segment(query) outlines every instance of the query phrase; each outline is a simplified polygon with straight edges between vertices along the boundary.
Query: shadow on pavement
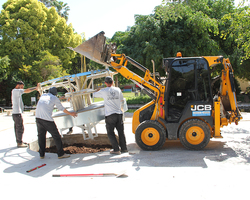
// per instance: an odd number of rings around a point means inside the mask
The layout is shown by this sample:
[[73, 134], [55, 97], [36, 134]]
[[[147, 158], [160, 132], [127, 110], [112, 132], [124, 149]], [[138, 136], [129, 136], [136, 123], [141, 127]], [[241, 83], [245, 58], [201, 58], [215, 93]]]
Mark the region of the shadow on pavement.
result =
[[[133, 156], [134, 162], [134, 166], [138, 167], [142, 166], [163, 167], [198, 167], [207, 168], [207, 165], [204, 159], [208, 159], [214, 161], [220, 162], [233, 157], [238, 157], [234, 150], [225, 146], [226, 142], [216, 141], [211, 141], [205, 149], [198, 151], [194, 151], [185, 149], [179, 141], [167, 141], [161, 150], [157, 151], [141, 151]], [[131, 144], [131, 147], [137, 144]]]
[[[234, 157], [238, 157], [234, 150], [227, 146], [225, 142], [217, 141], [211, 141], [205, 149], [200, 151], [191, 151], [184, 148], [179, 141], [167, 141], [161, 150], [157, 151], [143, 151], [138, 147], [136, 143], [132, 143], [128, 144], [129, 153], [125, 153], [120, 155], [112, 155], [107, 151], [99, 153], [87, 154], [71, 154], [71, 158], [61, 159], [57, 159], [57, 154], [47, 152], [44, 159], [40, 159], [38, 152], [35, 152], [29, 149], [19, 149], [14, 147], [0, 150], [0, 155], [3, 154], [0, 158], [1, 162], [11, 166], [9, 166], [2, 171], [5, 173], [19, 173], [33, 177], [40, 177], [52, 172], [56, 172], [64, 168], [74, 169], [95, 170], [98, 168], [103, 169], [102, 173], [107, 172], [118, 165], [122, 165], [125, 164], [135, 168], [137, 172], [143, 167], [199, 167], [206, 168], [208, 167], [205, 161], [205, 159], [216, 162], [223, 162], [223, 161]], [[26, 171], [34, 168], [43, 164], [47, 165], [43, 167], [28, 173]]]

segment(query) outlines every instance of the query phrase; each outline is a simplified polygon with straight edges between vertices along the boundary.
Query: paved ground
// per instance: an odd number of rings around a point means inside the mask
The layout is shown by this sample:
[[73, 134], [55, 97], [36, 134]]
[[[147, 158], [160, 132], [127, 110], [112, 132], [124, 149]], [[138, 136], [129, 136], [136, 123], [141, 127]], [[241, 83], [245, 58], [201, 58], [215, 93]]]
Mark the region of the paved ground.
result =
[[[191, 151], [187, 150], [181, 145], [179, 141], [168, 141], [160, 151], [141, 151], [135, 142], [134, 137], [131, 131], [131, 118], [126, 117], [125, 124], [125, 129], [128, 145], [129, 153], [114, 156], [106, 152], [94, 154], [76, 154], [67, 159], [58, 160], [56, 154], [46, 154], [45, 159], [41, 160], [37, 152], [34, 152], [28, 149], [22, 149], [16, 148], [12, 117], [5, 114], [0, 114], [0, 183], [1, 199], [9, 198], [28, 199], [50, 199], [54, 198], [61, 199], [146, 199], [195, 199], [199, 200], [206, 199], [249, 199], [250, 161], [250, 137], [249, 133], [250, 113], [243, 113], [244, 120], [240, 122], [239, 126], [233, 125], [224, 127], [222, 131], [223, 139], [212, 139], [207, 147], [201, 151]], [[37, 134], [34, 117], [29, 113], [23, 114], [25, 126], [24, 141], [29, 142], [33, 141], [37, 139]], [[126, 170], [127, 177], [123, 178], [107, 177], [52, 177], [53, 174], [113, 173], [118, 173]], [[97, 132], [105, 132], [105, 125], [103, 121], [97, 125]], [[29, 173], [25, 171], [43, 164], [47, 165]], [[74, 127], [74, 134], [81, 131]]]

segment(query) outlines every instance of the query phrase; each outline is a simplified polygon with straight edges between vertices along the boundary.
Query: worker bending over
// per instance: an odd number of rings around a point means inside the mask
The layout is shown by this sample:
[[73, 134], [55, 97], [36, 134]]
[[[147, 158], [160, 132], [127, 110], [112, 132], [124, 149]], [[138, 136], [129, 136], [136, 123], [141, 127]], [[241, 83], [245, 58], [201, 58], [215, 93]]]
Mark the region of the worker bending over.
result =
[[65, 109], [58, 98], [56, 97], [57, 93], [57, 88], [53, 87], [49, 89], [49, 93], [46, 93], [41, 96], [38, 102], [36, 112], [36, 120], [38, 135], [38, 139], [40, 158], [43, 159], [45, 155], [46, 143], [46, 136], [47, 130], [51, 134], [55, 142], [56, 147], [58, 152], [57, 151], [58, 157], [59, 159], [64, 158], [70, 157], [69, 155], [65, 154], [62, 143], [61, 136], [54, 121], [52, 117], [52, 113], [55, 105], [56, 105], [57, 109], [64, 112], [65, 113], [74, 117], [76, 117], [78, 113], [74, 112], [70, 112]]

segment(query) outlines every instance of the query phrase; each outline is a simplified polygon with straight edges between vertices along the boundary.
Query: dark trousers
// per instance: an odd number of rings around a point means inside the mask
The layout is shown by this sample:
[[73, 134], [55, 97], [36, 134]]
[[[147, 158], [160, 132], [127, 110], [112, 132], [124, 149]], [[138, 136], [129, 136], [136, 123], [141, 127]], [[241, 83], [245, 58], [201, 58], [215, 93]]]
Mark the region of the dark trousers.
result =
[[[117, 151], [121, 150], [119, 148], [120, 145], [122, 151], [127, 150], [125, 134], [124, 133], [123, 115], [121, 114], [111, 114], [113, 115], [106, 116], [105, 119], [107, 134], [113, 149], [115, 150], [113, 151]], [[115, 136], [114, 129], [115, 128], [116, 128], [118, 132], [119, 140], [119, 145]]]
[[16, 138], [16, 142], [18, 143], [22, 143], [22, 139], [24, 131], [23, 120], [23, 119], [21, 114], [12, 114], [12, 116], [14, 123], [14, 129]]
[[52, 136], [52, 137], [54, 140], [57, 150], [58, 157], [64, 155], [63, 145], [62, 143], [61, 136], [59, 132], [55, 123], [55, 122], [43, 120], [43, 119], [36, 118], [36, 122], [37, 126], [38, 136], [39, 152], [41, 157], [42, 157], [45, 155], [46, 145], [46, 136], [47, 130]]

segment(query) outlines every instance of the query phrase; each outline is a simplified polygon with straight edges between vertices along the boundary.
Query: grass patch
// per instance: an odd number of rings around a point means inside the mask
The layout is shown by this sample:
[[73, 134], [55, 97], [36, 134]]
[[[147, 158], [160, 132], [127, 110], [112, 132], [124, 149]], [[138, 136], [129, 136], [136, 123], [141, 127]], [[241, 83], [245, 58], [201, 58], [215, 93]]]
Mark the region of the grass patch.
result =
[[129, 109], [125, 112], [133, 113], [138, 109]]
[[127, 101], [128, 98], [132, 98], [135, 97], [135, 93], [133, 92], [125, 92], [124, 91], [123, 96]]
[[94, 98], [94, 102], [98, 102], [103, 101], [103, 98]]
[[145, 104], [151, 101], [152, 99], [150, 97], [146, 96], [140, 96], [136, 97], [132, 97], [127, 99], [126, 98], [127, 104]]

